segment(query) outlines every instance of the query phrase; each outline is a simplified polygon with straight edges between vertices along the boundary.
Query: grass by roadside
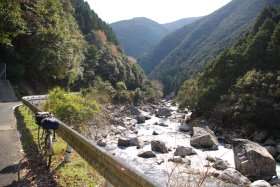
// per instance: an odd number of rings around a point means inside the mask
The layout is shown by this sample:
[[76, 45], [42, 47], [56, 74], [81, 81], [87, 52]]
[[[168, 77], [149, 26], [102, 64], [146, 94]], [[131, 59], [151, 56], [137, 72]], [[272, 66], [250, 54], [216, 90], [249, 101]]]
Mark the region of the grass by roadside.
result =
[[85, 161], [76, 153], [74, 152], [70, 163], [65, 163], [63, 162], [65, 150], [67, 145], [59, 136], [54, 144], [54, 154], [52, 163], [51, 168], [49, 172], [47, 171], [44, 163], [42, 163], [37, 145], [37, 126], [34, 119], [33, 115], [29, 109], [24, 106], [20, 106], [16, 111], [16, 115], [18, 119], [18, 128], [22, 135], [21, 139], [24, 151], [26, 155], [26, 159], [23, 165], [22, 179], [22, 183], [27, 184], [31, 186], [68, 186], [83, 186], [90, 187], [101, 186], [103, 182], [103, 178]]

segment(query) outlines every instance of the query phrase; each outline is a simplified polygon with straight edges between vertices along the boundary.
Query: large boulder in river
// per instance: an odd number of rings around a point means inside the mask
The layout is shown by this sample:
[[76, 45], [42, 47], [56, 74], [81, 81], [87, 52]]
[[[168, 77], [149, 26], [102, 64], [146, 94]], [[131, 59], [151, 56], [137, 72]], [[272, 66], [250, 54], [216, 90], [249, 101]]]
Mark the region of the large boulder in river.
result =
[[236, 170], [232, 168], [229, 168], [225, 170], [217, 177], [223, 181], [235, 184], [239, 186], [244, 186], [244, 187], [249, 185], [251, 183], [249, 179], [241, 174], [241, 173]]
[[193, 135], [191, 138], [190, 143], [193, 147], [206, 149], [213, 150], [217, 150], [218, 148], [218, 141], [216, 137], [212, 131], [208, 128], [197, 127], [193, 127]]
[[159, 117], [167, 117], [171, 116], [171, 110], [167, 108], [159, 108], [156, 112], [156, 116]]
[[164, 142], [160, 141], [152, 141], [151, 143], [151, 147], [152, 151], [158, 152], [161, 153], [168, 153], [168, 150]]
[[139, 141], [137, 137], [120, 137], [118, 140], [118, 145], [119, 147], [123, 147], [138, 146], [136, 147], [140, 146], [140, 145]]
[[253, 180], [263, 179], [264, 180], [268, 180], [272, 178], [272, 177], [276, 175], [276, 162], [272, 156], [267, 150], [267, 149], [256, 143], [249, 140], [243, 139], [234, 139], [233, 142], [233, 146], [235, 165], [236, 169], [242, 173], [244, 175]]

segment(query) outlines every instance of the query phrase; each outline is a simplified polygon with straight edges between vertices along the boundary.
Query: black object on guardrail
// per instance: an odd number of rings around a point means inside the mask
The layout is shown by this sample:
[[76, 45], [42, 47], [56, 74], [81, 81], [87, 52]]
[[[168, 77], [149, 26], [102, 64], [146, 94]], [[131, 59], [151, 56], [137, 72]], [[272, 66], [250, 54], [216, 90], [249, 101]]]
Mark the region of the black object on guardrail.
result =
[[46, 118], [51, 117], [51, 114], [48, 112], [37, 112], [35, 115], [35, 117], [37, 125], [41, 126], [41, 124], [42, 120]]
[[41, 121], [41, 127], [44, 129], [57, 130], [59, 127], [59, 122], [56, 118], [52, 117], [48, 117], [44, 119]]

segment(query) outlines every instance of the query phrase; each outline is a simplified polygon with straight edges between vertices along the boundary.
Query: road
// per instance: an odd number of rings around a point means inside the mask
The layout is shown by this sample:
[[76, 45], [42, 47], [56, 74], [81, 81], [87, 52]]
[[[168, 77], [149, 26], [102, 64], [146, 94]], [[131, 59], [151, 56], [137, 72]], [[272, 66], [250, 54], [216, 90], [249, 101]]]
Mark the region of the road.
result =
[[20, 104], [20, 102], [15, 102], [15, 97], [12, 89], [10, 85], [6, 82], [0, 81], [0, 187], [10, 186], [14, 186], [13, 184], [17, 179], [17, 173], [18, 163], [22, 156], [23, 155], [20, 141], [19, 134], [16, 127], [16, 120], [14, 116], [14, 107]]

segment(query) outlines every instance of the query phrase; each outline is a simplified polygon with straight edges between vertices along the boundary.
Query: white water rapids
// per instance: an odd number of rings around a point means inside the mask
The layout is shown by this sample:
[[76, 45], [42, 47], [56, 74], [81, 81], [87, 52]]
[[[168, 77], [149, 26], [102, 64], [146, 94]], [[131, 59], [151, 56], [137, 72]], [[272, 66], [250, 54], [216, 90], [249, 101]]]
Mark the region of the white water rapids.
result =
[[[177, 164], [167, 160], [173, 157], [175, 149], [180, 146], [190, 147], [190, 134], [181, 132], [178, 129], [180, 124], [176, 117], [184, 115], [185, 114], [177, 112], [177, 107], [171, 106], [171, 104], [167, 102], [166, 106], [173, 110], [171, 118], [159, 118], [147, 112], [141, 111], [143, 115], [152, 117], [148, 120], [147, 120], [142, 124], [137, 124], [136, 119], [126, 118], [125, 120], [128, 125], [135, 125], [135, 129], [138, 131], [137, 136], [139, 140], [145, 142], [143, 148], [137, 149], [135, 146], [122, 149], [117, 146], [118, 138], [122, 136], [128, 136], [134, 133], [124, 128], [124, 134], [118, 135], [110, 135], [106, 137], [107, 146], [103, 149], [105, 149], [117, 157], [124, 160], [127, 163], [153, 180], [155, 180], [163, 186], [185, 186], [186, 184], [190, 186], [196, 186], [201, 177], [199, 173], [207, 171], [207, 167], [205, 167], [209, 162], [205, 159], [209, 155], [212, 157], [217, 157], [227, 161], [231, 165], [229, 166], [234, 168], [234, 159], [233, 150], [226, 148], [221, 144], [218, 150], [214, 151], [203, 151], [199, 149], [193, 149], [198, 153], [195, 155], [185, 157], [191, 161], [190, 167], [185, 164]], [[151, 150], [151, 146], [150, 142], [153, 140], [159, 140], [166, 143], [167, 147], [172, 150], [165, 154], [156, 153], [156, 158], [141, 158], [137, 156], [140, 152]], [[225, 187], [230, 186], [237, 186], [235, 185], [225, 183], [213, 177], [208, 177], [202, 186], [212, 187], [221, 186]], [[153, 124], [158, 123], [163, 123], [168, 125], [168, 127], [159, 126]], [[277, 170], [279, 176], [280, 174], [280, 164], [277, 164]], [[154, 130], [160, 134], [158, 135], [153, 135]]]

